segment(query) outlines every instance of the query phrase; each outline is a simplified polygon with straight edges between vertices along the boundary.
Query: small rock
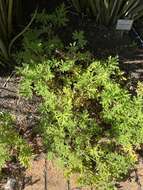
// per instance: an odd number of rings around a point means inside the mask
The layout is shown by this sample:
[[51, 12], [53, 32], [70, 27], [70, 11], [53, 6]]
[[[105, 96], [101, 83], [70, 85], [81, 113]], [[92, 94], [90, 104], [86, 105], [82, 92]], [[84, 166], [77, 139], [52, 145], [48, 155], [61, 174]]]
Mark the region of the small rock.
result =
[[16, 186], [16, 180], [12, 178], [8, 179], [8, 180], [4, 188], [4, 190], [15, 190]]
[[132, 72], [131, 75], [132, 78], [139, 79], [140, 78], [140, 74], [135, 72]]

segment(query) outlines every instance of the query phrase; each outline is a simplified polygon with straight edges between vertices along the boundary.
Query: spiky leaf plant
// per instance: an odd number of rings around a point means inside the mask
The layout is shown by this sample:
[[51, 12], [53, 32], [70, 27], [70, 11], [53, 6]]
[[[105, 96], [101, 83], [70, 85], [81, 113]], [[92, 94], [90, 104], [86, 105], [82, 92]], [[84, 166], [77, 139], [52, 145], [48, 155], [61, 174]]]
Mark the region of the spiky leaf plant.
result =
[[18, 16], [19, 9], [21, 6], [22, 1], [16, 0], [1, 0], [0, 3], [0, 65], [7, 66], [11, 66], [9, 65], [13, 64], [11, 53], [12, 46], [18, 37], [22, 35], [30, 25], [34, 19], [37, 11], [37, 8], [34, 15], [29, 23], [20, 33], [15, 35], [14, 25], [14, 17], [15, 19], [16, 22], [16, 18], [15, 17]]
[[71, 0], [72, 3], [78, 13], [84, 13], [88, 15], [89, 16], [94, 16], [97, 23], [104, 25], [112, 25], [116, 23], [117, 19], [122, 18], [126, 18], [136, 20], [143, 16], [143, 2], [140, 0]]

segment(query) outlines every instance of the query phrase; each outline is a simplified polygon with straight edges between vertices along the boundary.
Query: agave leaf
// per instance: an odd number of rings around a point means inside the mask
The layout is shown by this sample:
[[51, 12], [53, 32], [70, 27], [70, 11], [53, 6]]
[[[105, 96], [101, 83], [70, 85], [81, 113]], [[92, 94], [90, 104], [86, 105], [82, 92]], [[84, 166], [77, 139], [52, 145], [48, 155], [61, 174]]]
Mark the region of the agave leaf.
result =
[[9, 57], [7, 51], [7, 49], [4, 42], [3, 42], [1, 38], [0, 39], [0, 49], [5, 59], [8, 59]]
[[[109, 2], [107, 2], [107, 0], [102, 1], [103, 2], [103, 6], [102, 6], [103, 9], [102, 9], [102, 20], [105, 20], [106, 26], [110, 22], [110, 14], [109, 14], [110, 10], [109, 10]], [[108, 1], [110, 1], [108, 0]]]
[[18, 3], [22, 2], [18, 0], [16, 2], [16, 0], [15, 1], [11, 0], [0, 0], [0, 58], [1, 62], [6, 63], [8, 62], [10, 55], [8, 51], [9, 41], [10, 43], [12, 32], [12, 28], [13, 22], [12, 24], [13, 19], [12, 21], [14, 11], [17, 11], [14, 9], [15, 7], [14, 1], [16, 3], [18, 1]]
[[6, 38], [4, 37], [6, 33], [7, 33], [6, 28], [4, 25], [3, 20], [1, 18], [1, 14], [0, 17], [0, 37], [2, 37]]
[[138, 4], [138, 0], [134, 1], [136, 0], [130, 0], [126, 1], [126, 2], [123, 7], [121, 11], [120, 16], [124, 15], [124, 17], [127, 17], [130, 11], [130, 9], [132, 6], [136, 6]]
[[96, 21], [97, 23], [100, 19], [100, 0], [94, 0], [94, 5], [95, 3], [97, 13], [96, 14]]
[[112, 20], [113, 25], [118, 19], [118, 15], [122, 5], [124, 1], [125, 0], [122, 0], [118, 1], [120, 0], [115, 0], [113, 5], [113, 7], [111, 2], [111, 6], [112, 8], [110, 16], [110, 20]]
[[8, 30], [9, 38], [12, 32], [12, 20], [13, 14], [12, 16], [13, 10], [13, 0], [10, 0], [8, 6]]
[[88, 14], [90, 14], [90, 11], [89, 0], [88, 1], [86, 0], [82, 0], [83, 4], [82, 10], [86, 10], [84, 11]]
[[94, 16], [98, 15], [97, 14], [97, 7], [94, 0], [89, 0], [90, 4], [89, 2], [89, 7], [90, 7]]
[[104, 0], [104, 4], [106, 9], [110, 8], [109, 7], [109, 3], [108, 0]]
[[133, 15], [134, 20], [136, 20], [142, 17], [143, 15], [143, 5], [139, 5], [141, 6], [135, 8], [132, 12], [132, 17]]
[[136, 3], [135, 1], [129, 9], [128, 12], [130, 13], [137, 7], [139, 7], [140, 1], [141, 0], [136, 0]]
[[7, 64], [8, 59], [7, 61], [6, 57], [5, 59], [2, 53], [0, 51], [0, 65], [5, 66], [3, 65]]
[[100, 21], [102, 20], [101, 16], [102, 16], [101, 12], [102, 13], [103, 2], [100, 1], [102, 0], [96, 0], [94, 1], [98, 3], [96, 3], [97, 7], [98, 15], [97, 21], [101, 22]]
[[79, 1], [80, 0], [72, 0], [72, 2], [77, 11], [77, 12], [81, 12], [81, 5]]
[[1, 0], [0, 3], [0, 17], [2, 18], [0, 18], [5, 27], [7, 26], [7, 11], [6, 2], [3, 0]]
[[91, 14], [89, 11], [88, 13], [93, 15], [98, 23], [101, 24], [107, 24], [105, 25], [114, 24], [120, 18], [128, 18], [137, 19], [141, 17], [142, 15], [143, 9], [141, 5], [141, 0], [80, 0], [82, 1], [76, 0], [72, 0], [70, 1], [74, 2], [74, 6], [78, 7], [78, 12], [81, 11], [91, 10]]
[[85, 11], [88, 6], [88, 1], [86, 0], [82, 0], [82, 9], [84, 10], [85, 8]]

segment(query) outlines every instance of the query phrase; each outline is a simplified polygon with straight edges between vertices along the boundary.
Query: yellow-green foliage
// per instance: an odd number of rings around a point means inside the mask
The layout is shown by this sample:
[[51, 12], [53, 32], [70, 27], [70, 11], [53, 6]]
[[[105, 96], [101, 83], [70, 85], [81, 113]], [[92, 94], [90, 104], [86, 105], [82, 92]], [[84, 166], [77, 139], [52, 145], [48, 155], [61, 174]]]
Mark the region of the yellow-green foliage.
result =
[[59, 159], [68, 172], [69, 175], [75, 172], [79, 174], [80, 183], [87, 184], [93, 184], [98, 189], [114, 189], [116, 182], [129, 172], [137, 160], [135, 150], [140, 148], [140, 146], [143, 142], [143, 116], [142, 107], [143, 101], [141, 95], [132, 97], [126, 89], [122, 88], [119, 81], [123, 79], [121, 71], [119, 70], [117, 60], [113, 58], [109, 58], [106, 62], [93, 61], [87, 66], [81, 64], [77, 64], [74, 59], [66, 60], [68, 61], [50, 60], [47, 59], [45, 62], [33, 62], [33, 64], [27, 65], [27, 64], [20, 70], [23, 77], [21, 85], [21, 93], [26, 96], [32, 97], [33, 93], [43, 98], [39, 108], [39, 112], [41, 117], [40, 122], [40, 128], [42, 132], [43, 140], [49, 156], [51, 156]]
[[18, 133], [15, 128], [14, 123], [14, 119], [10, 114], [2, 112], [0, 112], [0, 169], [5, 166], [7, 160], [8, 161], [13, 157], [11, 156], [16, 156], [16, 157], [20, 162], [23, 166], [27, 166], [30, 158], [31, 156], [31, 151], [29, 146], [26, 142]]
[[[85, 39], [82, 31], [76, 32], [73, 35], [74, 42], [67, 47], [59, 46], [59, 40], [53, 29], [49, 34], [45, 28], [49, 28], [49, 24], [43, 18], [50, 18], [48, 16], [42, 16], [42, 22], [45, 23], [43, 29], [38, 20], [38, 30], [34, 28], [24, 35], [23, 51], [19, 57], [23, 62], [23, 67], [18, 70], [22, 77], [20, 88], [20, 93], [27, 98], [31, 98], [35, 95], [41, 97], [41, 103], [38, 108], [40, 119], [38, 131], [43, 138], [44, 146], [49, 158], [57, 158], [64, 168], [68, 177], [74, 173], [78, 173], [80, 184], [92, 185], [100, 190], [111, 190], [116, 189], [116, 183], [124, 177], [134, 166], [137, 160], [136, 151], [143, 142], [143, 114], [142, 109], [143, 105], [142, 94], [142, 85], [139, 83], [138, 96], [132, 96], [127, 90], [122, 87], [123, 74], [118, 67], [118, 62], [116, 58], [110, 58], [106, 61], [98, 61], [91, 58], [89, 53], [83, 51], [84, 47], [87, 43]], [[51, 19], [51, 29], [53, 25]], [[58, 49], [58, 57], [56, 54]], [[52, 38], [49, 37], [52, 33]], [[54, 41], [51, 43], [51, 38]]]

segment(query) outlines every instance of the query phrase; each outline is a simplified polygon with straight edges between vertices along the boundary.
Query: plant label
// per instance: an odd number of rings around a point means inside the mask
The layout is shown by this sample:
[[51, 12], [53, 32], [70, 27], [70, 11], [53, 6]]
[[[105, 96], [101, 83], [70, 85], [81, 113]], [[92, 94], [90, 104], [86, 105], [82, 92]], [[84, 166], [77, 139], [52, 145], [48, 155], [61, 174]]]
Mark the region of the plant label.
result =
[[132, 27], [133, 23], [133, 20], [125, 19], [120, 19], [117, 21], [116, 30], [124, 30], [122, 31], [126, 30], [124, 31], [130, 31]]

